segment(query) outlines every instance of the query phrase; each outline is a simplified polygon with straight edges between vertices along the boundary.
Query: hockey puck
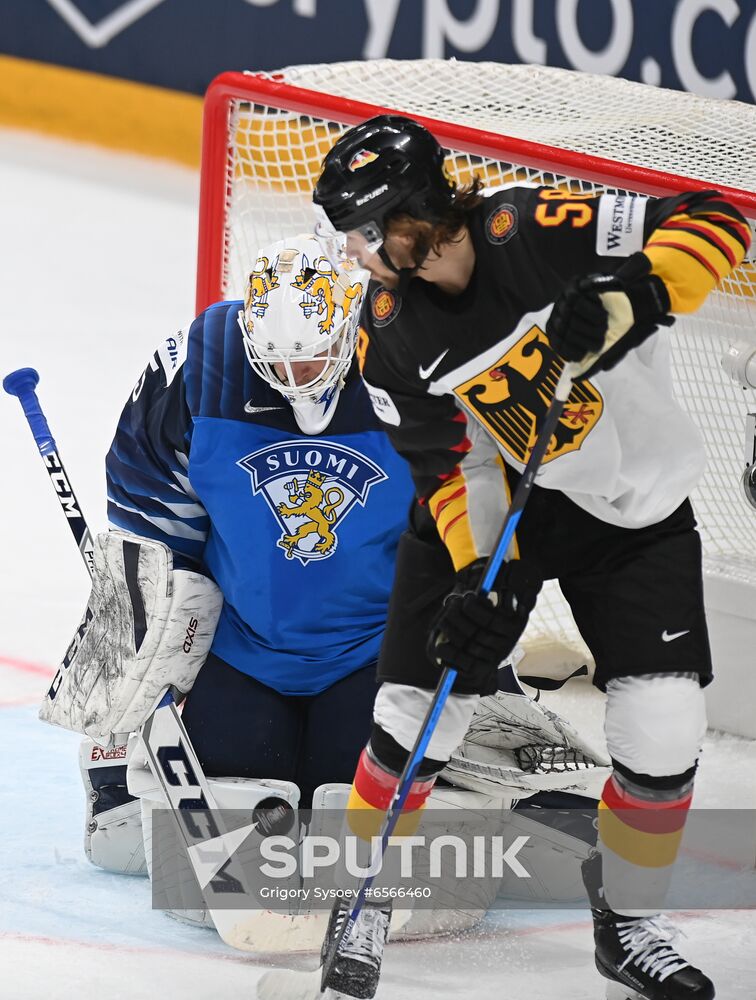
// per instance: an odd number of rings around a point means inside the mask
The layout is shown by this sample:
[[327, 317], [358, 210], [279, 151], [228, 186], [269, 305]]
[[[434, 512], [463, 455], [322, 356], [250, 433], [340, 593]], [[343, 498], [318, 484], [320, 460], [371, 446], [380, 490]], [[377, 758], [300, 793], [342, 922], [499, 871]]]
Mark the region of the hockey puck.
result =
[[296, 821], [296, 814], [289, 801], [271, 796], [260, 801], [254, 809], [252, 815], [253, 822], [257, 825], [257, 829], [265, 836], [275, 835], [282, 836], [288, 834], [294, 826]]

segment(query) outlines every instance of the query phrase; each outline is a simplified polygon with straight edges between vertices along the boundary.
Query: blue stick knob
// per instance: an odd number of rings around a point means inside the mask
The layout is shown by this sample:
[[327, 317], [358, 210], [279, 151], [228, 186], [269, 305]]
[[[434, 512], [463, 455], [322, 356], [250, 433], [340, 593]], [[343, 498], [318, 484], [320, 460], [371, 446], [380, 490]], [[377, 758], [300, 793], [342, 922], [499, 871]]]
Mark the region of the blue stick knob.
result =
[[10, 394], [18, 397], [41, 455], [45, 456], [57, 450], [55, 442], [39, 403], [35, 390], [39, 380], [39, 373], [34, 368], [22, 368], [8, 374], [3, 380], [3, 388]]
[[39, 382], [39, 374], [34, 368], [22, 368], [8, 374], [3, 381], [3, 387], [7, 393], [14, 395], [20, 398], [24, 395], [35, 390]]

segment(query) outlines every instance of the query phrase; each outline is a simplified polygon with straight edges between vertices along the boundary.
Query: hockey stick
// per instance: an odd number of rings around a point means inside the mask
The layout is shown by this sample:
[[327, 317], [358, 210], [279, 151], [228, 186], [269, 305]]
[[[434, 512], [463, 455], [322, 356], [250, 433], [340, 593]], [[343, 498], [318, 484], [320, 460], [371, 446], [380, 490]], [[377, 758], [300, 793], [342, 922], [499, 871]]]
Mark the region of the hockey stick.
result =
[[[535, 477], [572, 386], [574, 375], [573, 366], [565, 366], [559, 380], [552, 400], [498, 536], [494, 550], [488, 559], [477, 588], [478, 592], [486, 594], [492, 589], [531, 491]], [[363, 881], [347, 918], [329, 946], [321, 970], [306, 973], [289, 970], [274, 970], [264, 975], [258, 984], [258, 997], [262, 1000], [314, 1000], [328, 989], [328, 981], [341, 949], [351, 934], [376, 876], [371, 874]], [[380, 833], [380, 855], [384, 854], [457, 675], [456, 669], [446, 667], [442, 674], [385, 816]]]
[[[535, 477], [572, 387], [574, 371], [572, 366], [566, 365], [561, 375], [532, 451], [500, 531], [493, 551], [486, 563], [477, 591], [487, 595], [493, 588], [533, 485]], [[432, 736], [457, 676], [456, 669], [446, 667], [443, 672], [386, 814], [381, 832], [381, 856], [385, 853], [388, 842], [395, 828]], [[348, 918], [335, 939], [324, 962], [321, 979], [321, 993], [325, 992], [329, 975], [336, 961], [340, 949], [352, 931], [375, 877], [371, 875], [364, 880]]]
[[[481, 593], [488, 593], [493, 587], [530, 493], [539, 467], [571, 389], [575, 373], [574, 366], [567, 365], [562, 372], [552, 400], [498, 536], [494, 550], [487, 562], [477, 589]], [[258, 996], [263, 1000], [308, 1000], [324, 993], [328, 987], [328, 979], [342, 948], [352, 931], [376, 876], [370, 875], [363, 881], [348, 916], [328, 949], [321, 970], [311, 974], [286, 970], [274, 970], [262, 977], [258, 985]], [[384, 854], [457, 675], [457, 670], [446, 667], [443, 672], [384, 819], [380, 834], [380, 855]]]
[[551, 439], [573, 386], [573, 382], [592, 367], [632, 326], [633, 318], [626, 304], [624, 294], [619, 300], [611, 294], [622, 291], [621, 283], [612, 275], [594, 277], [593, 286], [600, 295], [608, 316], [607, 329], [602, 349], [585, 357], [581, 361], [565, 364], [560, 375], [551, 400], [529, 458], [525, 466], [497, 540], [493, 554], [486, 565], [479, 590], [487, 593], [493, 586], [497, 575], [513, 537]]
[[[310, 973], [290, 970], [273, 970], [265, 974], [257, 984], [257, 995], [262, 1000], [313, 1000], [325, 992], [328, 987], [327, 981], [343, 944], [352, 932], [377, 873], [363, 880], [354, 903], [345, 921], [331, 943], [321, 968]], [[410, 753], [385, 816], [379, 835], [381, 841], [379, 850], [382, 858], [398, 821], [421, 763], [457, 675], [457, 670], [445, 667], [413, 747]]]
[[[311, 950], [318, 947], [324, 931], [323, 920], [290, 917], [284, 914], [213, 907], [213, 902], [224, 902], [232, 892], [237, 900], [247, 880], [234, 851], [254, 829], [256, 824], [228, 833], [222, 825], [216, 802], [184, 726], [170, 690], [142, 727], [141, 732], [152, 772], [159, 783], [174, 818], [178, 833], [219, 934], [228, 945], [245, 950]], [[94, 568], [94, 549], [91, 535], [57, 452], [57, 448], [35, 390], [40, 377], [33, 368], [22, 368], [4, 377], [3, 387], [10, 394], [18, 397], [85, 564], [91, 576]], [[204, 810], [206, 840], [198, 844], [198, 810]], [[58, 676], [50, 690], [57, 689]]]

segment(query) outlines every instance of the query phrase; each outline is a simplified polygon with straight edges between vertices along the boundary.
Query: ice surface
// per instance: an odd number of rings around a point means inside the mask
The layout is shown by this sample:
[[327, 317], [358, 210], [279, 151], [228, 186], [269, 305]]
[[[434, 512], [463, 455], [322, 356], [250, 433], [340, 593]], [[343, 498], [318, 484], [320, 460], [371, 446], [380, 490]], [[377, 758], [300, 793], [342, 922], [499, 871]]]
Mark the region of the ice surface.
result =
[[[0, 522], [0, 789], [0, 999], [5, 1000], [63, 1000], [96, 995], [106, 1000], [252, 1000], [257, 979], [272, 960], [232, 952], [210, 931], [184, 926], [151, 909], [148, 881], [102, 873], [86, 863], [82, 850], [83, 794], [77, 767], [78, 736], [38, 723], [35, 708], [83, 610], [89, 584], [16, 401], [0, 393], [0, 464], [4, 489]], [[192, 318], [195, 263], [197, 178], [178, 167], [8, 131], [0, 133], [0, 214], [3, 243], [3, 294], [0, 300], [0, 376], [21, 365], [37, 367], [42, 376], [39, 391], [67, 469], [93, 531], [105, 525], [103, 460], [120, 407], [158, 343]], [[603, 983], [593, 969], [590, 924], [584, 911], [497, 913], [464, 938], [391, 945], [387, 951], [380, 1000], [429, 1000], [442, 997], [482, 1000], [590, 1000], [604, 996]], [[756, 916], [746, 911], [678, 916], [687, 938], [683, 946], [717, 981], [719, 1000], [744, 1000], [756, 996]], [[756, 807], [756, 742], [713, 736], [709, 737], [695, 800], [701, 806]], [[579, 681], [546, 701], [595, 734], [600, 733], [602, 703], [600, 694]], [[291, 959], [296, 968], [315, 968], [314, 955]]]

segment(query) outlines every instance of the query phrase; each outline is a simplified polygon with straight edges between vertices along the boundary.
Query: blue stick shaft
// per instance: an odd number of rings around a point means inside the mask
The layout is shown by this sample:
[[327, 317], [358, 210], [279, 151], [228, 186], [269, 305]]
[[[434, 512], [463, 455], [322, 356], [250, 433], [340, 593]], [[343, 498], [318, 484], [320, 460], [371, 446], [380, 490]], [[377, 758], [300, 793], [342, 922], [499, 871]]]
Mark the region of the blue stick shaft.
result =
[[480, 584], [480, 592], [487, 593], [492, 589], [513, 538], [524, 508], [532, 489], [538, 471], [561, 414], [572, 384], [571, 370], [568, 366], [564, 371], [545, 416], [536, 441], [515, 492], [492, 554], [487, 563]]
[[[385, 816], [381, 831], [381, 855], [385, 853], [390, 838], [396, 826], [420, 765], [424, 756], [457, 675], [457, 671], [451, 668], [444, 668], [435, 693], [397, 786], [394, 796]], [[371, 875], [364, 879], [348, 917], [331, 949], [329, 958], [324, 961], [321, 979], [321, 992], [325, 992], [327, 980], [343, 942], [349, 937], [363, 907], [367, 893], [372, 886], [375, 876]]]

